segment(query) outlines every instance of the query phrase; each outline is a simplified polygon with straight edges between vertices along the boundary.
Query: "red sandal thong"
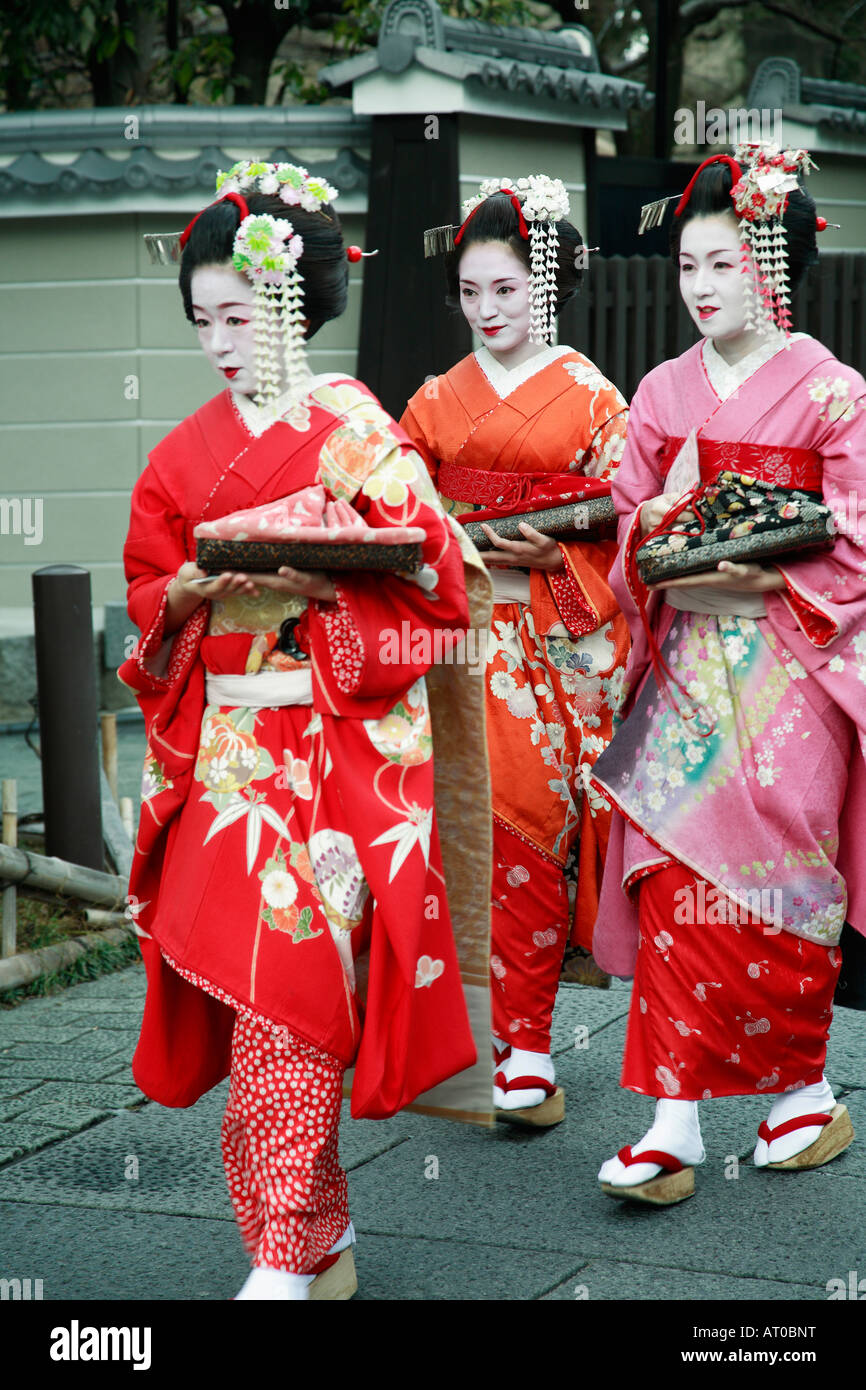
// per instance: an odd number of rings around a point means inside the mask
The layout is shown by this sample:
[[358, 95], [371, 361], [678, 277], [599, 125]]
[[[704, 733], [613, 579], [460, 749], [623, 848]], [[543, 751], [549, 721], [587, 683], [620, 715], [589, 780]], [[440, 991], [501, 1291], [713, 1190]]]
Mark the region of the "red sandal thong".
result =
[[802, 1128], [821, 1126], [821, 1133], [813, 1143], [803, 1150], [787, 1159], [765, 1164], [770, 1168], [780, 1170], [801, 1170], [822, 1166], [846, 1150], [854, 1140], [855, 1134], [847, 1107], [837, 1104], [830, 1113], [821, 1112], [795, 1117], [773, 1128], [765, 1121], [759, 1126], [758, 1136], [769, 1145], [775, 1140]]
[[665, 1151], [649, 1149], [634, 1156], [630, 1146], [626, 1146], [618, 1152], [617, 1157], [627, 1167], [644, 1163], [656, 1164], [666, 1171], [642, 1183], [629, 1186], [618, 1186], [608, 1182], [601, 1182], [601, 1188], [604, 1193], [617, 1199], [634, 1200], [653, 1205], [673, 1205], [694, 1195], [694, 1167], [684, 1166], [681, 1161]]
[[536, 1128], [549, 1127], [560, 1123], [565, 1116], [564, 1090], [548, 1080], [535, 1076], [521, 1076], [508, 1081], [502, 1072], [497, 1072], [494, 1077], [494, 1086], [506, 1093], [522, 1090], [542, 1090], [546, 1098], [538, 1104], [511, 1110], [496, 1108], [496, 1120]]

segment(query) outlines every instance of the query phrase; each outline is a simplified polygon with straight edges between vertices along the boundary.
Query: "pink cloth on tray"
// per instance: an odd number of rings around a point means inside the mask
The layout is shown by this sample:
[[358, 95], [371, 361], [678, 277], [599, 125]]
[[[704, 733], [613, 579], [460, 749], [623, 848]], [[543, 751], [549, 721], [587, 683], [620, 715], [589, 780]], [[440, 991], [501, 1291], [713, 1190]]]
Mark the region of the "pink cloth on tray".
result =
[[322, 485], [314, 485], [257, 508], [238, 511], [214, 521], [199, 523], [194, 530], [194, 537], [235, 541], [340, 543], [394, 545], [424, 542], [425, 532], [421, 527], [370, 527], [350, 504], [343, 500], [329, 501]]

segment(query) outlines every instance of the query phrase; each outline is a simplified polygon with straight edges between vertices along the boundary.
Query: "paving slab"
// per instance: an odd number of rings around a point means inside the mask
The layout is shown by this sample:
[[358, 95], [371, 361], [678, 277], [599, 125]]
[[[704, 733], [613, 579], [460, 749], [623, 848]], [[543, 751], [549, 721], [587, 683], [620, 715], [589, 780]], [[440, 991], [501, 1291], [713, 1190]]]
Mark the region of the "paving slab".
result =
[[828, 1047], [826, 1073], [831, 1085], [861, 1087], [866, 1085], [866, 1012], [838, 1007], [834, 1011]]
[[130, 1301], [149, 1300], [222, 1301], [233, 1297], [247, 1275], [248, 1265], [238, 1232], [232, 1222], [135, 1212], [125, 1213], [0, 1201], [0, 1224], [4, 1233], [3, 1276], [43, 1280], [43, 1300], [93, 1300]]
[[0, 1097], [15, 1097], [35, 1088], [40, 1084], [38, 1079], [30, 1078], [1, 1078], [0, 1083]]
[[51, 1127], [67, 1134], [71, 1134], [90, 1127], [93, 1123], [106, 1117], [113, 1112], [105, 1108], [98, 1108], [70, 1102], [35, 1107], [27, 1110], [23, 1116], [28, 1124]]
[[24, 1043], [35, 1043], [48, 1042], [58, 1047], [69, 1043], [93, 1028], [93, 1022], [87, 1017], [77, 1024], [59, 1023], [48, 1032], [44, 1023], [27, 1023], [21, 1009], [17, 1008], [4, 1013], [0, 1011], [0, 1052], [9, 1047]]
[[[76, 1057], [98, 1060], [117, 1056], [127, 1058], [132, 1036], [120, 1035], [114, 1030], [104, 1030], [92, 1027], [79, 1033], [75, 1042], [74, 1053]], [[0, 1046], [0, 1064], [10, 1061], [44, 1061], [49, 1064], [45, 1069], [49, 1074], [52, 1062], [67, 1060], [71, 1054], [69, 1046], [52, 1038], [50, 1042], [27, 1040]]]
[[401, 1235], [385, 1236], [371, 1233], [356, 1223], [358, 1242], [355, 1255], [359, 1285], [358, 1300], [400, 1300], [471, 1301], [535, 1300], [552, 1288], [558, 1286], [584, 1263], [581, 1257], [485, 1242], [406, 1238]]
[[134, 1085], [111, 1082], [83, 1083], [72, 1085], [66, 1082], [45, 1081], [18, 1098], [31, 1105], [71, 1102], [93, 1106], [108, 1111], [114, 1111], [151, 1102]]
[[[541, 1297], [546, 1301], [605, 1300], [637, 1301], [662, 1299], [695, 1302], [712, 1300], [729, 1301], [827, 1301], [827, 1291], [824, 1285], [761, 1279], [734, 1279], [713, 1273], [683, 1271], [668, 1267], [607, 1260], [592, 1260], [566, 1281]], [[700, 1312], [696, 1309], [695, 1320], [700, 1321]]]
[[[546, 1132], [526, 1132], [502, 1125], [487, 1131], [406, 1113], [384, 1122], [352, 1121], [344, 1105], [340, 1158], [349, 1172], [350, 1203], [360, 1242], [357, 1254], [362, 1299], [577, 1299], [584, 1285], [590, 1300], [825, 1300], [828, 1280], [866, 1270], [866, 1016], [837, 1009], [827, 1071], [850, 1110], [859, 1141], [831, 1165], [809, 1173], [761, 1173], [749, 1162], [758, 1125], [768, 1112], [768, 1097], [719, 1099], [700, 1106], [707, 1161], [698, 1171], [696, 1197], [678, 1207], [653, 1211], [604, 1198], [595, 1181], [600, 1162], [647, 1130], [654, 1102], [618, 1087], [631, 985], [617, 980], [607, 992], [569, 984], [560, 988], [554, 1024], [557, 1075], [567, 1093], [566, 1123]], [[227, 1082], [186, 1111], [169, 1111], [145, 1100], [133, 1083], [129, 1064], [144, 995], [144, 971], [138, 966], [72, 988], [57, 1000], [34, 1000], [0, 1014], [0, 1209], [5, 1247], [22, 1266], [3, 1275], [45, 1279], [45, 1298], [228, 1298], [242, 1282], [247, 1268], [226, 1190], [218, 1143]]]
[[47, 1067], [44, 1061], [7, 1059], [0, 1057], [0, 1081], [7, 1080], [11, 1081], [32, 1079], [43, 1080], [47, 1079], [72, 1082], [102, 1080], [118, 1070], [114, 1058], [78, 1058], [70, 1049], [66, 1054], [55, 1060]]
[[[0, 1200], [76, 1205], [109, 1210], [137, 1210], [233, 1220], [220, 1154], [220, 1128], [229, 1085], [225, 1081], [187, 1111], [167, 1110], [148, 1102], [140, 1110], [116, 1112], [97, 1126], [53, 1149], [0, 1171]], [[346, 1121], [341, 1131], [340, 1157], [347, 1170], [362, 1168], [404, 1142], [413, 1133], [408, 1119], [401, 1116], [384, 1122], [352, 1122], [345, 1106]]]

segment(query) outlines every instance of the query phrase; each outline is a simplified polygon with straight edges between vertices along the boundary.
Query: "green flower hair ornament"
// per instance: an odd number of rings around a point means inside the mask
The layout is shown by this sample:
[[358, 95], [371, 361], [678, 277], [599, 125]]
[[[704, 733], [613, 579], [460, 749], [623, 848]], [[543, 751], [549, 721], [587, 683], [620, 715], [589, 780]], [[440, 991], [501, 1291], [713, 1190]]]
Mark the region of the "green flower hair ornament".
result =
[[339, 197], [338, 190], [322, 179], [310, 175], [305, 168], [286, 163], [273, 163], [246, 161], [238, 161], [229, 171], [217, 173], [216, 190], [223, 195], [233, 192], [246, 196], [256, 193], [272, 196], [277, 195], [289, 206], [300, 206], [310, 212], [318, 212], [325, 205], [331, 204]]
[[304, 248], [303, 239], [295, 232], [291, 222], [265, 214], [251, 214], [241, 221], [234, 240], [232, 261], [235, 269], [246, 274], [253, 282], [278, 283], [295, 270]]

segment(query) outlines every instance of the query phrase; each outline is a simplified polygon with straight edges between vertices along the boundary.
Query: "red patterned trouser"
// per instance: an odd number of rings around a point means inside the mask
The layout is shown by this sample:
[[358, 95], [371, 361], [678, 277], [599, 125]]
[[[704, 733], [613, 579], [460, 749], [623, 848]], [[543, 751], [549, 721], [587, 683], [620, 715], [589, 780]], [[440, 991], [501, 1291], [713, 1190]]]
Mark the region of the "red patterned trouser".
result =
[[289, 1033], [238, 1014], [233, 1036], [229, 1099], [222, 1126], [222, 1152], [229, 1190], [241, 1234], [254, 1266], [266, 1266], [294, 1273], [310, 1273], [349, 1225], [346, 1175], [338, 1162], [338, 1131], [344, 1067], [338, 1060]]
[[[628, 1024], [621, 1085], [640, 1094], [689, 1100], [790, 1091], [818, 1082], [822, 1076], [841, 953], [786, 931], [768, 927], [745, 911], [732, 914], [733, 920], [714, 920], [723, 913], [706, 908], [719, 902], [713, 887], [678, 863], [642, 879], [639, 888], [640, 940]], [[705, 906], [698, 912], [684, 910], [689, 903]]]
[[491, 995], [493, 1034], [517, 1048], [536, 1053], [549, 1053], [552, 1016], [569, 929], [569, 909], [566, 884], [562, 868], [505, 828], [494, 817], [491, 929]]

